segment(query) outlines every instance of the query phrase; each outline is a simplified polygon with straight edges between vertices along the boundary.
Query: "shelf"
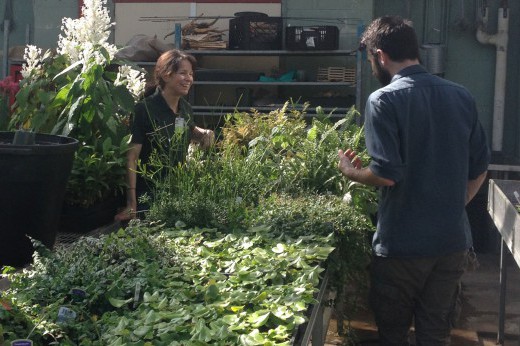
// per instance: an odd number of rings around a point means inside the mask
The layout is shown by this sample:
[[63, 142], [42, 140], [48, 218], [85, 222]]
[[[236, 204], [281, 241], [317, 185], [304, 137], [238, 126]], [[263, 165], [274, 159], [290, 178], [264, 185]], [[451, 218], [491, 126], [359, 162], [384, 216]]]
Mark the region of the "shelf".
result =
[[[224, 49], [220, 50], [185, 50], [185, 52], [194, 56], [201, 60], [205, 57], [265, 57], [269, 56], [284, 57], [298, 56], [309, 57], [316, 57], [335, 56], [352, 58], [356, 58], [356, 74], [360, 74], [359, 55], [357, 50], [231, 50]], [[339, 82], [297, 81], [236, 81], [208, 80], [200, 81], [195, 77], [193, 84], [194, 87], [210, 86], [261, 87], [308, 87], [355, 88], [356, 98], [358, 100], [359, 88], [358, 81]], [[195, 87], [190, 94], [190, 101], [194, 114], [198, 116], [204, 116], [217, 117], [237, 111], [242, 112], [248, 112], [254, 109], [260, 112], [269, 112], [277, 109], [283, 107], [283, 105], [272, 105], [240, 107], [230, 106], [200, 106], [195, 104]], [[334, 107], [328, 106], [322, 108], [325, 114], [329, 114], [333, 111], [332, 117], [342, 117], [349, 111], [350, 107]], [[305, 117], [310, 118], [316, 115], [315, 105], [307, 108]], [[156, 62], [136, 62], [136, 64], [143, 67], [148, 66], [154, 66]], [[303, 110], [303, 105], [297, 105], [292, 108], [298, 110]], [[229, 100], [223, 103], [230, 104]]]
[[198, 81], [194, 80], [194, 85], [221, 85], [252, 86], [263, 86], [261, 85], [270, 86], [336, 86], [355, 87], [355, 83], [345, 82], [297, 82], [299, 81], [291, 82], [273, 82], [251, 81]]
[[[254, 109], [260, 112], [269, 112], [283, 107], [283, 104], [278, 104], [274, 105], [254, 106], [237, 107], [233, 106], [191, 106], [195, 115], [204, 116], [212, 116], [223, 115], [237, 111], [240, 112], [250, 112]], [[347, 112], [349, 111], [350, 107], [320, 107], [326, 115], [334, 112], [331, 116], [333, 118], [340, 117], [344, 117]], [[306, 109], [305, 118], [310, 118], [316, 115], [315, 106], [311, 106]], [[303, 106], [301, 105], [290, 105], [289, 108], [302, 111]]]
[[192, 55], [215, 56], [355, 56], [358, 51], [346, 50], [309, 50], [301, 51], [279, 50], [186, 50], [185, 52]]

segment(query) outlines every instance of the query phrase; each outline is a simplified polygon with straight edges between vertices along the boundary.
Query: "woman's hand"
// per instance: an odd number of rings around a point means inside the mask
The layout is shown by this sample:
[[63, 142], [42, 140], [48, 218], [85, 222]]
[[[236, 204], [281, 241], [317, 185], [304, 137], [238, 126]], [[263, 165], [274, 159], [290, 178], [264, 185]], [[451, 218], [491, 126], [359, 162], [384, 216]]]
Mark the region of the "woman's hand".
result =
[[199, 127], [195, 127], [193, 131], [193, 137], [194, 141], [198, 143], [202, 148], [206, 149], [213, 145], [215, 141], [215, 136], [214, 131], [208, 129], [204, 129]]
[[201, 146], [204, 148], [208, 148], [213, 144], [215, 140], [215, 136], [214, 131], [208, 129], [204, 129], [203, 132], [201, 143]]
[[115, 221], [119, 221], [120, 222], [124, 221], [128, 221], [137, 217], [136, 214], [136, 209], [129, 206], [127, 206], [114, 217]]

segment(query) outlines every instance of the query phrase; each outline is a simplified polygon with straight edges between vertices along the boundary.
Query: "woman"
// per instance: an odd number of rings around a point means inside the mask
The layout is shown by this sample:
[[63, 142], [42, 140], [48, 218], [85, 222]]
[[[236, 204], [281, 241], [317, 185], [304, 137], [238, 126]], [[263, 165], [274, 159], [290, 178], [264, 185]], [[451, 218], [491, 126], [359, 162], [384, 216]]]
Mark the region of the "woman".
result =
[[127, 205], [125, 209], [116, 215], [115, 220], [120, 221], [125, 221], [136, 217], [138, 212], [146, 210], [146, 206], [138, 205], [139, 196], [152, 192], [144, 178], [136, 173], [138, 159], [143, 166], [148, 163], [153, 152], [167, 153], [174, 164], [184, 162], [190, 142], [198, 143], [203, 147], [209, 147], [215, 139], [213, 131], [195, 126], [193, 122], [191, 105], [184, 98], [188, 93], [193, 82], [193, 77], [196, 61], [194, 57], [175, 49], [164, 53], [158, 58], [154, 72], [155, 92], [136, 104], [134, 118], [131, 129], [132, 136], [130, 148], [127, 154]]

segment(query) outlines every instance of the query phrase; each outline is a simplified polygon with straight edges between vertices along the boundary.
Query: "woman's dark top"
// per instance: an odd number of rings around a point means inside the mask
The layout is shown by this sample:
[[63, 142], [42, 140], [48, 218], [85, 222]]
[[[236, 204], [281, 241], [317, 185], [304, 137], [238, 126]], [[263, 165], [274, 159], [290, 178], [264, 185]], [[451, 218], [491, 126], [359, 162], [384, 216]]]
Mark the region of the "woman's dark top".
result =
[[[180, 99], [178, 113], [173, 112], [162, 95], [158, 87], [154, 93], [136, 104], [134, 118], [131, 127], [131, 143], [136, 144], [141, 144], [142, 147], [139, 158], [141, 165], [145, 165], [149, 163], [152, 156], [161, 160], [162, 165], [166, 166], [179, 164], [185, 160], [191, 138], [192, 131], [194, 127], [191, 105], [183, 98]], [[136, 196], [138, 197], [144, 193], [150, 191], [147, 183], [141, 175], [137, 173], [136, 188]]]

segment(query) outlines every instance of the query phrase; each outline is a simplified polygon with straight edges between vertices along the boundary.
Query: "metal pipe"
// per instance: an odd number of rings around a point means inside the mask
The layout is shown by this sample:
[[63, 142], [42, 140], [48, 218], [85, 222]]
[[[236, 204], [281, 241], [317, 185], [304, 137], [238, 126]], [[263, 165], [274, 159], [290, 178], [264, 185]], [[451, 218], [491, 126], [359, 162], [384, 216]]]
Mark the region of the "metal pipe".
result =
[[4, 23], [4, 39], [3, 46], [2, 67], [2, 79], [6, 77], [9, 73], [8, 69], [9, 47], [9, 38], [10, 24], [10, 20], [5, 18]]
[[[496, 46], [495, 86], [493, 119], [492, 138], [492, 151], [502, 151], [503, 143], [504, 115], [505, 91], [507, 67], [507, 53], [508, 37], [509, 15], [506, 7], [502, 7], [498, 9], [498, 26], [497, 33], [493, 35], [487, 34], [480, 26], [477, 31], [476, 37], [479, 42], [485, 44], [492, 44]], [[488, 15], [488, 9], [486, 9], [483, 19], [483, 26], [487, 23]], [[507, 6], [507, 1], [502, 1], [502, 5]]]
[[505, 336], [505, 324], [506, 302], [507, 273], [506, 254], [507, 246], [503, 238], [501, 242], [500, 255], [500, 275], [499, 308], [498, 314], [499, 320], [498, 330], [497, 337], [497, 345], [503, 345]]

